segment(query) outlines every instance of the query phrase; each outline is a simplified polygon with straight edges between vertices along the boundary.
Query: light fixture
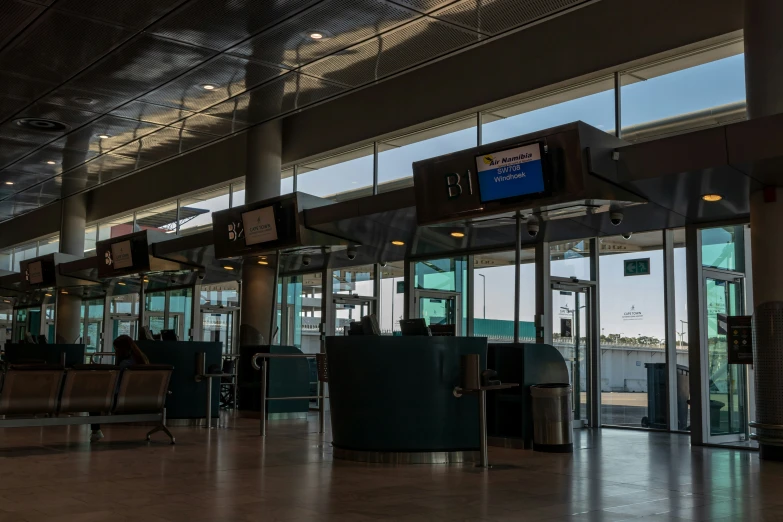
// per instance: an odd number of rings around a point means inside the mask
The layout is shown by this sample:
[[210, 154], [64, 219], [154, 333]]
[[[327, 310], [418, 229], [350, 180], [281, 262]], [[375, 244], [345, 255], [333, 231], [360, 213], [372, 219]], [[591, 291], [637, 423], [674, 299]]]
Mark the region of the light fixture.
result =
[[263, 260], [259, 260], [258, 263], [260, 265], [267, 265], [269, 264], [268, 261]]
[[717, 202], [722, 200], [723, 198], [721, 195], [712, 193], [710, 194], [704, 194], [702, 197], [703, 200], [707, 202]]
[[68, 291], [64, 290], [60, 292], [62, 293], [60, 294], [67, 295], [68, 295]]
[[56, 162], [52, 160], [48, 160], [47, 162], [46, 160], [46, 164], [51, 165], [55, 165], [56, 163]]
[[404, 246], [405, 244], [405, 242], [400, 240], [395, 240], [391, 241], [391, 243], [396, 246]]
[[324, 37], [323, 33], [317, 32], [311, 32], [309, 35], [310, 39], [315, 40], [320, 40], [324, 38]]
[[228, 271], [234, 270], [234, 267], [232, 266], [227, 265], [222, 267], [226, 270], [230, 270]]
[[6, 181], [5, 184], [8, 185], [14, 185], [14, 182], [10, 181]]
[[101, 139], [109, 139], [113, 136], [106, 134], [102, 134], [97, 136]]
[[52, 297], [52, 294], [49, 293], [45, 293], [45, 296], [48, 297]]
[[143, 282], [148, 283], [149, 283], [149, 279], [148, 278], [144, 278], [143, 281]]
[[116, 283], [120, 286], [126, 286], [126, 283], [119, 281], [121, 282]]
[[455, 238], [464, 238], [466, 233], [458, 231], [454, 231], [450, 233], [451, 236]]
[[207, 91], [215, 90], [217, 86], [212, 84], [205, 84], [201, 87], [205, 90], [209, 90]]
[[5, 300], [4, 298], [3, 302], [9, 304], [12, 302], [9, 300]]

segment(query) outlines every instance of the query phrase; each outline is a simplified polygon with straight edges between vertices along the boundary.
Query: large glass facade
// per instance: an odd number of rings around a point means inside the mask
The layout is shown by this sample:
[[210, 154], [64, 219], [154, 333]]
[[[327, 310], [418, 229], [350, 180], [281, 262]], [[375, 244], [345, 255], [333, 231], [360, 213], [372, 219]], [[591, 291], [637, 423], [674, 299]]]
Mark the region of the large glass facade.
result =
[[[514, 282], [516, 267], [514, 251], [475, 255], [474, 260], [473, 325], [473, 336], [488, 337], [489, 342], [514, 342]], [[529, 309], [520, 314], [520, 337], [526, 340], [535, 339], [535, 324], [522, 318], [535, 316], [535, 287], [530, 288], [529, 284], [521, 290], [522, 294], [533, 295], [533, 309], [531, 314]], [[521, 297], [521, 303], [526, 300]], [[522, 280], [529, 281], [529, 277]]]
[[666, 326], [665, 322], [663, 234], [659, 231], [635, 234], [629, 240], [620, 235], [600, 238], [600, 261], [601, 379], [602, 420], [603, 424], [666, 429], [667, 420]]
[[220, 188], [192, 196], [183, 197], [180, 201], [178, 217], [179, 221], [179, 231], [180, 235], [198, 232], [206, 228], [211, 228], [212, 222], [212, 212], [229, 208], [230, 192], [230, 186], [225, 186]]
[[404, 273], [404, 262], [390, 262], [381, 267], [380, 272], [381, 277], [380, 292], [380, 302], [379, 321], [381, 330], [384, 335], [396, 335], [401, 333], [400, 330], [399, 321], [404, 318], [405, 296]]
[[436, 325], [451, 326], [455, 327], [455, 334], [459, 336], [467, 335], [467, 316], [469, 304], [467, 288], [468, 267], [467, 256], [421, 261], [417, 261], [414, 266], [414, 280], [416, 307], [415, 313], [416, 317], [423, 318], [428, 326]]
[[372, 194], [374, 161], [373, 155], [374, 147], [370, 145], [346, 153], [299, 165], [296, 178], [297, 186], [297, 191], [338, 201]]
[[554, 277], [575, 278], [579, 280], [590, 280], [591, 276], [590, 243], [588, 239], [550, 244], [550, 275]]

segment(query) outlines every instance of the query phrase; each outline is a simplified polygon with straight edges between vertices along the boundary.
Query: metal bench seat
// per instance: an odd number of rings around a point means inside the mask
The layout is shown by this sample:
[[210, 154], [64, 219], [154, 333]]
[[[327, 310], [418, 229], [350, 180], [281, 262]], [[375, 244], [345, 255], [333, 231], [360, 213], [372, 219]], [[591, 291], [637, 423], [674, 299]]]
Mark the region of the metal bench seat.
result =
[[0, 378], [0, 415], [34, 415], [38, 414], [47, 415], [52, 415], [56, 413], [58, 405], [58, 400], [64, 375], [64, 367], [57, 365], [10, 365]]

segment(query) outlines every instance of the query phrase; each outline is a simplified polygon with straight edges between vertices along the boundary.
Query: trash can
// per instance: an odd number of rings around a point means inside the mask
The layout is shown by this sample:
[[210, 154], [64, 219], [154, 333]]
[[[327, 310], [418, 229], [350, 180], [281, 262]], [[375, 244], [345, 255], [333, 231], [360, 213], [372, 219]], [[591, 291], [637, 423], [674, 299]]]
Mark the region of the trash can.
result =
[[532, 401], [533, 427], [533, 451], [566, 453], [573, 452], [572, 411], [572, 388], [570, 384], [557, 383], [532, 385], [530, 389]]

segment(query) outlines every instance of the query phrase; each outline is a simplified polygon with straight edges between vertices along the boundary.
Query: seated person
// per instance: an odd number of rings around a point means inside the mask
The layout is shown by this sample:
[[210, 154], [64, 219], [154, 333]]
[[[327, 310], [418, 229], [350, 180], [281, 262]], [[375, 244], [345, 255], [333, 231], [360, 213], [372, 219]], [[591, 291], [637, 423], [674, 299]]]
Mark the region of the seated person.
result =
[[[136, 365], [149, 365], [149, 360], [129, 335], [122, 335], [114, 340], [113, 345], [115, 353], [115, 365], [119, 366], [120, 370]], [[95, 442], [104, 437], [99, 424], [91, 424], [92, 430], [90, 441]], [[100, 413], [93, 413], [90, 415], [100, 415]]]

